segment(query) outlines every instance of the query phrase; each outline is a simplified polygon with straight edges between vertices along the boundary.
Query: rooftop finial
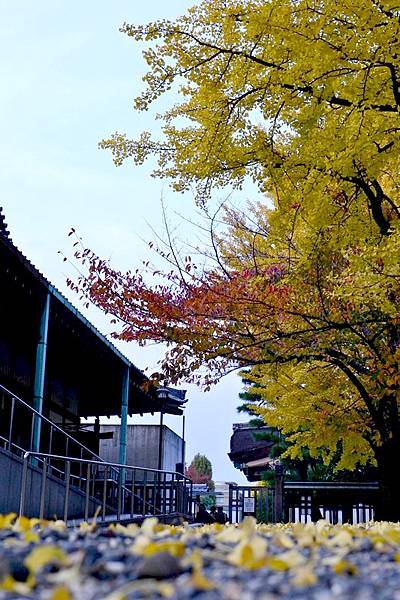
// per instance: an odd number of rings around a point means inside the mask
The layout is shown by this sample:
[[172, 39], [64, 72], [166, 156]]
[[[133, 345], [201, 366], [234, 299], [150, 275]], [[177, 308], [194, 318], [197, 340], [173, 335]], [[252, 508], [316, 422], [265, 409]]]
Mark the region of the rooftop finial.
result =
[[8, 239], [9, 239], [10, 235], [9, 234], [7, 223], [5, 222], [5, 218], [3, 213], [3, 209], [4, 208], [0, 207], [0, 235]]

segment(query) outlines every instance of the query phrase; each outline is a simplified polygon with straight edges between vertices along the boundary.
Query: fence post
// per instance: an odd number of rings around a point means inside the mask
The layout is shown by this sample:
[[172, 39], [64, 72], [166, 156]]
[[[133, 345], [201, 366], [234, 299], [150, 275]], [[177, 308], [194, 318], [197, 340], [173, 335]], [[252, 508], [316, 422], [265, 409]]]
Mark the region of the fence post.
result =
[[147, 471], [143, 470], [143, 500], [142, 513], [144, 518], [146, 515], [146, 508], [147, 498], [146, 500], [147, 492]]
[[71, 461], [67, 461], [65, 473], [65, 479], [66, 485], [64, 501], [64, 521], [67, 522], [68, 516], [68, 507], [69, 497], [70, 483], [71, 465]]
[[86, 521], [88, 520], [89, 506], [90, 485], [90, 463], [87, 464], [86, 481], [85, 501], [85, 505], [84, 520]]
[[29, 454], [25, 453], [23, 461], [23, 467], [21, 485], [20, 507], [19, 512], [19, 516], [25, 516], [25, 512], [26, 490], [27, 484], [28, 466]]
[[109, 467], [105, 465], [104, 470], [103, 493], [102, 502], [102, 521], [105, 522], [106, 518], [106, 509], [107, 493], [108, 473]]
[[39, 518], [43, 520], [45, 509], [46, 486], [47, 480], [47, 471], [48, 461], [47, 457], [43, 459], [42, 468], [42, 479], [41, 486], [40, 505]]
[[283, 521], [284, 513], [283, 507], [284, 493], [284, 469], [282, 465], [277, 465], [275, 468], [275, 521], [279, 522]]
[[183, 504], [183, 476], [182, 478], [178, 475], [177, 474], [177, 478], [176, 507], [176, 512], [179, 513], [183, 514], [184, 513]]
[[9, 430], [8, 445], [8, 449], [11, 453], [12, 447], [12, 443], [13, 423], [14, 418], [15, 402], [15, 397], [12, 397], [11, 406], [10, 421]]

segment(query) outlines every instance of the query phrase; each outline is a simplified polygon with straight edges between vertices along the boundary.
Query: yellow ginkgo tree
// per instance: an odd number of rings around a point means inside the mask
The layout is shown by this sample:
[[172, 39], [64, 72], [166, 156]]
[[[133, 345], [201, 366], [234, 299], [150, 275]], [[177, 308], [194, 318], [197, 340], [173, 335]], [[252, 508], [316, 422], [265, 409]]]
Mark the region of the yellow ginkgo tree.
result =
[[250, 206], [247, 218], [234, 209], [225, 209], [225, 233], [211, 236], [217, 259], [206, 269], [197, 267], [189, 255], [181, 263], [176, 252], [167, 257], [177, 268], [153, 279], [136, 271], [122, 273], [87, 249], [76, 254], [89, 267], [78, 286], [88, 298], [123, 323], [116, 335], [128, 340], [165, 342], [170, 345], [162, 367], [167, 380], [193, 379], [199, 371], [207, 386], [230, 369], [247, 367], [246, 377], [265, 401], [259, 409], [266, 421], [291, 436], [293, 454], [304, 445], [313, 453], [329, 455], [340, 442], [343, 452], [340, 467], [351, 468], [358, 462], [376, 461], [382, 490], [378, 516], [397, 520], [400, 516], [400, 491], [394, 479], [400, 450], [399, 390], [400, 334], [400, 239], [399, 166], [400, 150], [400, 6], [393, 0], [217, 0], [203, 2], [174, 22], [161, 21], [142, 26], [124, 25], [122, 29], [137, 42], [146, 42], [144, 55], [148, 65], [144, 92], [134, 102], [138, 110], [148, 110], [156, 99], [173, 88], [179, 93], [179, 101], [158, 117], [162, 120], [162, 137], [155, 141], [148, 131], [135, 140], [117, 132], [100, 145], [111, 150], [117, 166], [131, 157], [137, 164], [154, 155], [158, 161], [154, 176], [170, 178], [175, 190], [196, 189], [198, 204], [205, 206], [214, 188], [241, 187], [247, 178], [254, 179], [266, 201]]

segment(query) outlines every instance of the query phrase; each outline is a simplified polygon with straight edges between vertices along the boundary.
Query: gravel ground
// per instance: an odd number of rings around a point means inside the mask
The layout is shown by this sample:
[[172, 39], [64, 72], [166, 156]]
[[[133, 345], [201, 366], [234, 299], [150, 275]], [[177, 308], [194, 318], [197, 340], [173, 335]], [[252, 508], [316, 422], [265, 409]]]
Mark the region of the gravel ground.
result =
[[46, 522], [7, 515], [0, 518], [0, 600], [25, 599], [62, 600], [124, 600], [170, 598], [182, 600], [193, 598], [200, 600], [323, 600], [340, 599], [363, 600], [400, 600], [400, 525], [391, 523], [371, 523], [360, 526], [331, 526], [324, 520], [316, 524], [266, 525], [256, 526], [255, 521], [249, 517], [240, 525], [214, 525], [199, 527], [162, 525], [155, 519], [147, 519], [141, 527], [134, 525], [97, 528], [95, 523], [81, 525], [80, 529], [67, 529], [62, 521]]

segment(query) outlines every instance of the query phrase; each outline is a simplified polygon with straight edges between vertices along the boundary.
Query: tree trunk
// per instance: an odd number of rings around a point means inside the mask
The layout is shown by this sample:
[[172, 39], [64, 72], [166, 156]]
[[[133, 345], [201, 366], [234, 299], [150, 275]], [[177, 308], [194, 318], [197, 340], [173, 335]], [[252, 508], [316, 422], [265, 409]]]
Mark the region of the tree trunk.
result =
[[395, 437], [384, 442], [380, 447], [375, 450], [375, 456], [377, 461], [379, 482], [380, 488], [375, 510], [375, 520], [400, 522], [400, 486], [398, 477], [400, 454], [400, 440]]

